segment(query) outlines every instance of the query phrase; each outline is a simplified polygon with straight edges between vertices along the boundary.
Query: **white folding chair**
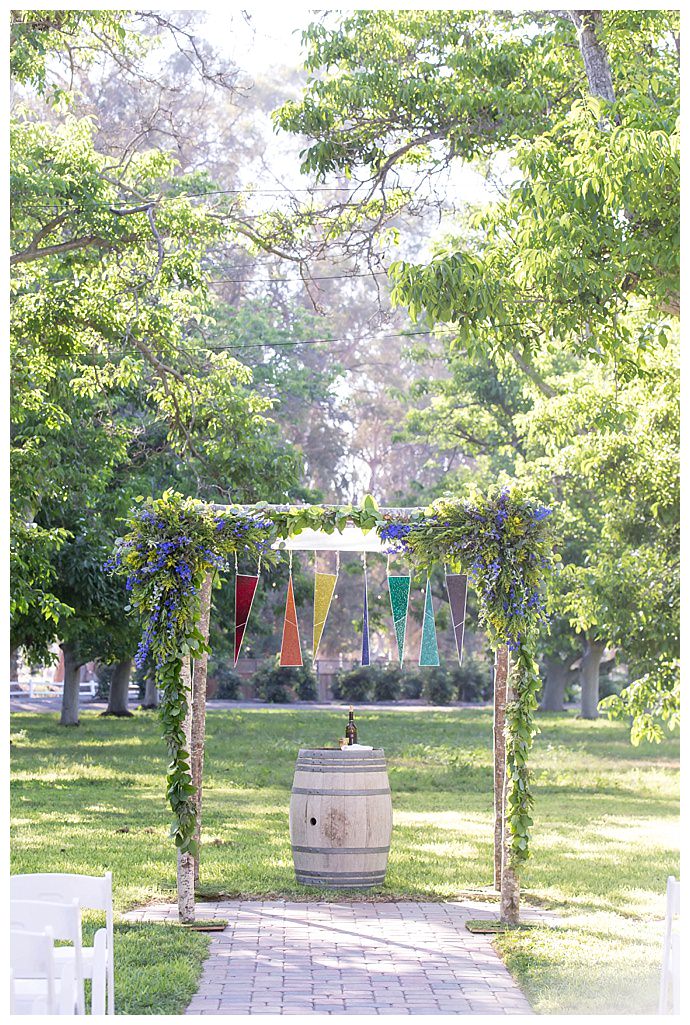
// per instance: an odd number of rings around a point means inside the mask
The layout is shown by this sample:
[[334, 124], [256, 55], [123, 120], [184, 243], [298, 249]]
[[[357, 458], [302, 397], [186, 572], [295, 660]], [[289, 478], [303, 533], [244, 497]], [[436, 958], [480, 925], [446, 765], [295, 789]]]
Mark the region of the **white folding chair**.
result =
[[57, 998], [56, 971], [54, 956], [53, 938], [49, 929], [44, 932], [10, 932], [11, 1013], [28, 1015], [41, 1014], [59, 1014]]
[[[11, 875], [10, 880], [10, 898], [64, 903], [78, 898], [81, 909], [104, 911], [106, 916], [106, 927], [97, 931], [94, 937], [93, 947], [82, 947], [83, 976], [92, 980], [91, 1014], [114, 1014], [114, 963], [113, 940], [112, 875], [109, 871], [101, 877], [72, 874], [39, 874]], [[55, 955], [58, 962], [68, 959], [73, 955], [69, 948], [56, 948]]]
[[[68, 904], [26, 900], [10, 900], [10, 926], [14, 933], [31, 933], [48, 930], [54, 940], [67, 941], [73, 945], [68, 948], [56, 948], [53, 953], [56, 965], [61, 972], [60, 993], [60, 1005], [62, 1013], [84, 1015], [84, 976], [82, 958], [82, 941], [81, 914], [78, 899]], [[65, 955], [58, 959], [58, 949], [64, 949]]]
[[663, 945], [659, 1003], [658, 1014], [680, 1014], [680, 937], [675, 918], [680, 916], [680, 882], [670, 875], [667, 880], [666, 918]]

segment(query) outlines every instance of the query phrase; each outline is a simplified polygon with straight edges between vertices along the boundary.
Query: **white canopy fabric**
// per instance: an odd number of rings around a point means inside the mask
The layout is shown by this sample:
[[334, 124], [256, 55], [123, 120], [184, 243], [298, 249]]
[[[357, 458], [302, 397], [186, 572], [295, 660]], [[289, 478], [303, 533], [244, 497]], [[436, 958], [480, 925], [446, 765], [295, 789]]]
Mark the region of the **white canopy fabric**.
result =
[[290, 538], [277, 541], [271, 546], [276, 549], [299, 551], [368, 552], [385, 554], [391, 542], [382, 542], [379, 538], [375, 528], [365, 533], [359, 528], [347, 525], [341, 534], [337, 529], [331, 535], [321, 530], [303, 529], [300, 534]]

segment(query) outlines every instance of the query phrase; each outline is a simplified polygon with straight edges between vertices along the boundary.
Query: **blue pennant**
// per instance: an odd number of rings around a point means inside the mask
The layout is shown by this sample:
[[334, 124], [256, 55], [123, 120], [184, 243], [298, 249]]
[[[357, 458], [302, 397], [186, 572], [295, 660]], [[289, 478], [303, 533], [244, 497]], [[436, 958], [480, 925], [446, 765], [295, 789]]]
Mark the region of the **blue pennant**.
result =
[[366, 566], [364, 572], [364, 603], [363, 620], [362, 639], [361, 666], [370, 666], [369, 636], [369, 626], [368, 603]]

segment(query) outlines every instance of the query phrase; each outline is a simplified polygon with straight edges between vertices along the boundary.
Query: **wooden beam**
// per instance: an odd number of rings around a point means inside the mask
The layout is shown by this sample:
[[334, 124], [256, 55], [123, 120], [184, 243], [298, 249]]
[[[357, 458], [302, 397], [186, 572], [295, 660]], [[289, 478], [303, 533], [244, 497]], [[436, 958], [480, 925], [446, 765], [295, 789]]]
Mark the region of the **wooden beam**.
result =
[[[257, 509], [257, 505], [236, 505], [213, 503], [208, 503], [215, 511], [222, 511], [239, 510], [245, 512], [272, 512], [285, 513], [291, 510], [304, 511], [313, 508], [313, 505], [305, 504], [266, 504]], [[393, 515], [410, 515], [424, 512], [426, 507], [380, 507], [377, 512]], [[326, 510], [346, 510], [348, 506], [329, 504], [319, 504], [319, 508]]]

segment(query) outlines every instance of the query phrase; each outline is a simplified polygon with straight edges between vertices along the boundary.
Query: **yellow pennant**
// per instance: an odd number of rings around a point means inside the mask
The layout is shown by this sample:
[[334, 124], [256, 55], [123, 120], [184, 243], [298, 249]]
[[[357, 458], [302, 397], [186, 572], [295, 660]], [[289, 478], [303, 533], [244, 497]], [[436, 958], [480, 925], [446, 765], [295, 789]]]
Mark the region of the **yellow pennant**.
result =
[[316, 658], [318, 649], [330, 607], [337, 580], [337, 574], [316, 572], [314, 578], [314, 606], [313, 629], [313, 658]]

